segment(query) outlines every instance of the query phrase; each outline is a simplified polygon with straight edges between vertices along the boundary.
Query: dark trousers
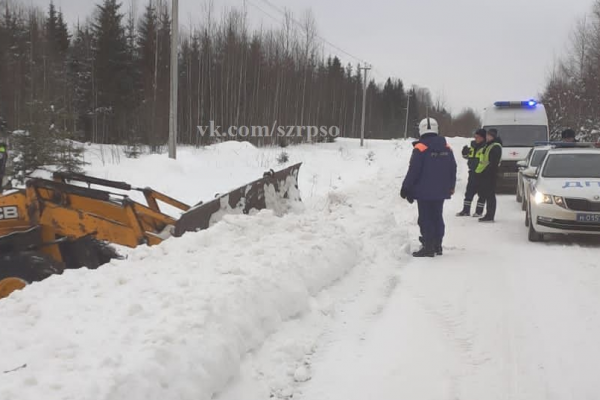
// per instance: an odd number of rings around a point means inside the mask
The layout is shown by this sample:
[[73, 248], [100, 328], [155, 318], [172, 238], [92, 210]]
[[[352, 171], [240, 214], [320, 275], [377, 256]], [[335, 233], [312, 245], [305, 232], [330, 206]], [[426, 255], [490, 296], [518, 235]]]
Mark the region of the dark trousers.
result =
[[[464, 201], [463, 212], [466, 212], [470, 213], [475, 195], [479, 192], [478, 187], [478, 178], [477, 174], [473, 171], [469, 171], [468, 181]], [[483, 210], [485, 203], [479, 195], [476, 209], [476, 213], [481, 214]]]
[[491, 175], [484, 175], [481, 182], [479, 184], [479, 194], [480, 198], [487, 204], [487, 211], [485, 217], [493, 219], [495, 218], [497, 202], [496, 197], [496, 189], [497, 179], [495, 173]]
[[445, 226], [443, 218], [443, 214], [444, 200], [417, 200], [419, 215], [418, 222], [425, 246], [438, 246], [442, 244], [442, 241], [445, 234]]

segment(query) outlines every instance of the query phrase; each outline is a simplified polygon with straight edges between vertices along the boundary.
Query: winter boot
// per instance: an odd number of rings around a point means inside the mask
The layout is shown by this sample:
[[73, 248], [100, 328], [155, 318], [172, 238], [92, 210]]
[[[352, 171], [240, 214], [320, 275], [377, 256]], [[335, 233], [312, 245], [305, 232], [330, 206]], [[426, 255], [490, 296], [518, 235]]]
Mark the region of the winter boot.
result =
[[435, 245], [434, 249], [437, 256], [442, 256], [443, 254], [443, 247], [441, 243], [439, 243]]
[[432, 258], [435, 257], [435, 251], [434, 246], [429, 245], [425, 245], [418, 251], [412, 253], [413, 257], [420, 258], [428, 257]]
[[471, 205], [472, 203], [469, 201], [465, 200], [462, 211], [456, 214], [459, 217], [469, 216], [470, 215]]
[[479, 218], [479, 222], [486, 223], [494, 222], [494, 218], [492, 218], [488, 216], [483, 216], [485, 217]]
[[480, 203], [478, 202], [477, 204], [475, 213], [473, 215], [474, 218], [481, 218], [483, 215], [485, 205], [485, 201], [484, 203]]

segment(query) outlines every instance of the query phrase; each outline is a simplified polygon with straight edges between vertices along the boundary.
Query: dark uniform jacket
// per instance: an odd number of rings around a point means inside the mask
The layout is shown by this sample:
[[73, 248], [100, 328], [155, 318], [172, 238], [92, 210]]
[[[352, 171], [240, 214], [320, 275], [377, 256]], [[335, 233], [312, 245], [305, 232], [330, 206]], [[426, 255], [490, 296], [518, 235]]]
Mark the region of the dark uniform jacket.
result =
[[456, 175], [457, 167], [453, 152], [447, 143], [445, 138], [434, 133], [430, 133], [422, 136], [420, 140], [414, 145], [414, 149], [411, 157], [409, 169], [402, 186], [402, 189], [410, 198], [418, 200], [442, 200], [450, 198], [454, 190], [456, 183]]

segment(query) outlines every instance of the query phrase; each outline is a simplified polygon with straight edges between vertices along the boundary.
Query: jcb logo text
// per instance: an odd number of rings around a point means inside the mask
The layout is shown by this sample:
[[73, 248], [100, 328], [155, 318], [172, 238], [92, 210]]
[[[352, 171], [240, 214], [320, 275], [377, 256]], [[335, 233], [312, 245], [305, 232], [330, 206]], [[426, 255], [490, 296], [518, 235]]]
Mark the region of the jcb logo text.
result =
[[15, 206], [6, 206], [4, 207], [0, 207], [0, 220], [17, 219], [18, 219], [19, 215], [18, 214], [18, 208]]

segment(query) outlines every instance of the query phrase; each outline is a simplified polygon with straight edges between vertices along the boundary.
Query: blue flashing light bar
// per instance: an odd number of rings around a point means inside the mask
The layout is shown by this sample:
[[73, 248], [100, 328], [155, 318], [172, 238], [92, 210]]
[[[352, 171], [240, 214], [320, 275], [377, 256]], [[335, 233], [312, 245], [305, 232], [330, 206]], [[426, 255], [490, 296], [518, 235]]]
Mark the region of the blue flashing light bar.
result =
[[536, 100], [530, 99], [532, 100], [522, 101], [498, 101], [493, 104], [497, 107], [527, 107], [531, 108], [535, 107], [539, 104]]

